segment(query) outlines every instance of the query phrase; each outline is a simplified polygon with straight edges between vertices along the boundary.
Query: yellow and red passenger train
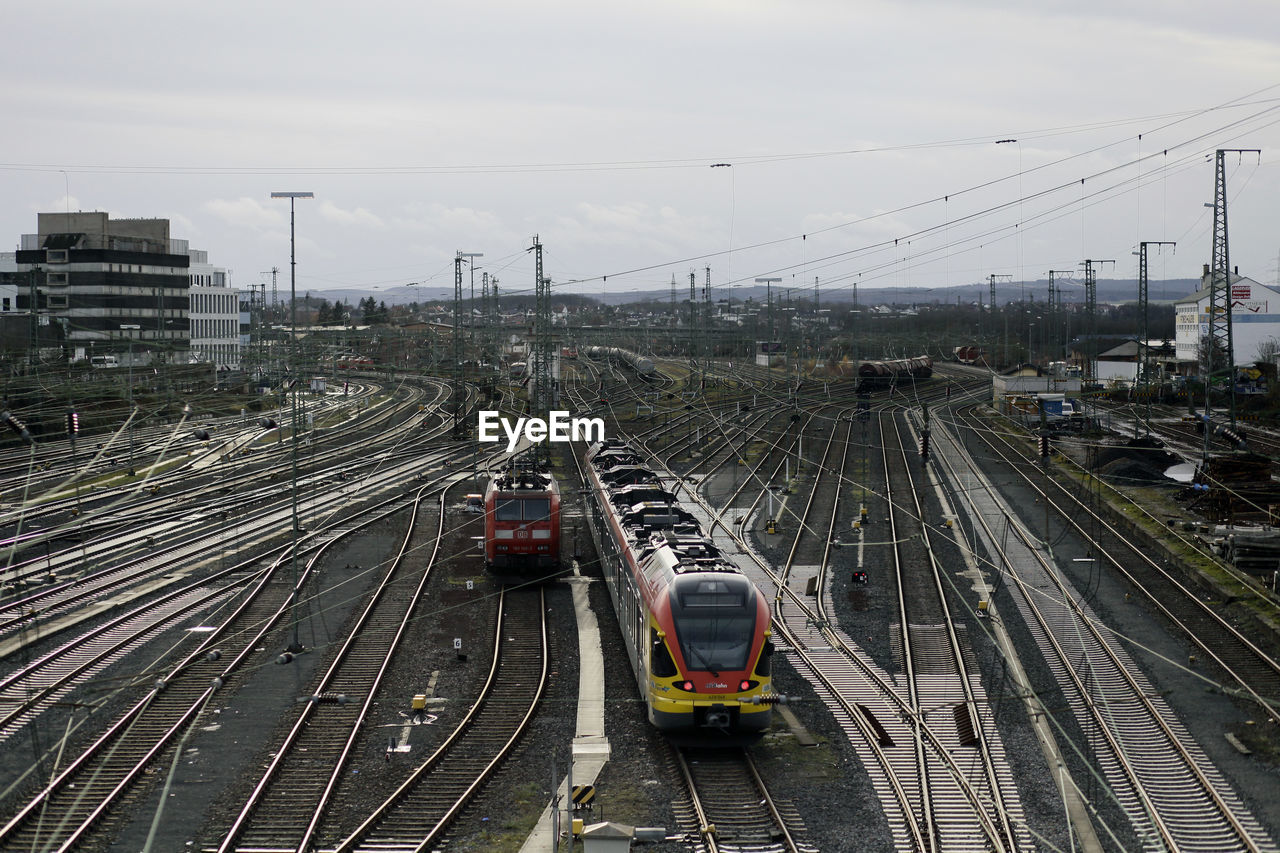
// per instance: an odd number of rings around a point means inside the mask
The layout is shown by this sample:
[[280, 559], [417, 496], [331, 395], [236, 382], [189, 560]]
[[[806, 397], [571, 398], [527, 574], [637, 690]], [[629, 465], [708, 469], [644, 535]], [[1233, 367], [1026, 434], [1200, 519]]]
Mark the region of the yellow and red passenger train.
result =
[[666, 733], [756, 734], [768, 729], [775, 700], [771, 671], [772, 646], [769, 604], [755, 586], [701, 529], [695, 517], [627, 445], [615, 440], [592, 445], [587, 454], [587, 473], [592, 494], [592, 528], [606, 581], [650, 723]]
[[521, 471], [511, 470], [494, 475], [488, 486], [484, 497], [485, 531], [484, 537], [486, 570], [508, 583], [551, 579], [561, 568], [560, 495], [558, 484], [552, 474], [531, 470]]

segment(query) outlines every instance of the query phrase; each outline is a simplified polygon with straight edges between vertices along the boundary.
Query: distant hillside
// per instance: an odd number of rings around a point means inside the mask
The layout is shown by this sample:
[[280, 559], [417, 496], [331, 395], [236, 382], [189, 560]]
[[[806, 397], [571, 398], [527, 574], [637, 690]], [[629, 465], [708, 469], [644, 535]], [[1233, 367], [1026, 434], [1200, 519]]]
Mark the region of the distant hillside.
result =
[[[858, 295], [861, 305], [891, 304], [946, 304], [986, 302], [989, 296], [989, 284], [983, 283], [941, 288], [863, 288]], [[396, 287], [378, 291], [346, 289], [309, 292], [313, 299], [341, 300], [353, 305], [370, 296], [389, 305], [453, 300], [453, 288]], [[1198, 291], [1200, 279], [1171, 279], [1149, 282], [1149, 297], [1152, 302], [1173, 302]], [[1016, 284], [998, 283], [996, 289], [996, 303], [1004, 304], [1025, 298], [1040, 302], [1047, 301], [1048, 280]], [[1133, 279], [1108, 280], [1100, 279], [1097, 284], [1097, 298], [1100, 303], [1120, 303], [1137, 301], [1137, 281]], [[670, 290], [656, 290], [648, 292], [627, 291], [619, 293], [603, 292], [592, 297], [605, 304], [618, 305], [640, 302], [670, 302]], [[734, 287], [731, 298], [736, 303], [749, 299], [762, 303], [766, 298], [766, 287]], [[1078, 282], [1057, 280], [1065, 303], [1084, 302], [1083, 285]], [[820, 300], [825, 303], [848, 303], [852, 300], [849, 287], [821, 291]], [[712, 298], [718, 301], [729, 298], [729, 290], [712, 287]], [[811, 300], [814, 292], [809, 287], [793, 294], [793, 298]], [[773, 292], [774, 299], [785, 298], [776, 287]], [[464, 285], [464, 298], [470, 295], [469, 285]]]

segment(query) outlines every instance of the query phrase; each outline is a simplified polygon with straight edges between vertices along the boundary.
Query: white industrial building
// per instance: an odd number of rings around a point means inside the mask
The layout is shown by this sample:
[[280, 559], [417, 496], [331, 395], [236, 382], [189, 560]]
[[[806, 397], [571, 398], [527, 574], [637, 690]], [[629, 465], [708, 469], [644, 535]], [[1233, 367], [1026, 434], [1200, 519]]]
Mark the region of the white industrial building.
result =
[[[1230, 277], [1230, 299], [1234, 361], [1236, 366], [1251, 365], [1258, 361], [1273, 358], [1276, 348], [1280, 346], [1280, 291], [1234, 273]], [[1198, 372], [1201, 342], [1208, 335], [1210, 295], [1208, 270], [1206, 266], [1202, 281], [1203, 289], [1175, 303], [1176, 357], [1184, 376]]]
[[206, 251], [192, 249], [187, 252], [190, 258], [190, 309], [191, 361], [214, 364], [220, 369], [239, 370], [242, 350], [240, 294], [231, 287], [227, 271], [209, 264]]

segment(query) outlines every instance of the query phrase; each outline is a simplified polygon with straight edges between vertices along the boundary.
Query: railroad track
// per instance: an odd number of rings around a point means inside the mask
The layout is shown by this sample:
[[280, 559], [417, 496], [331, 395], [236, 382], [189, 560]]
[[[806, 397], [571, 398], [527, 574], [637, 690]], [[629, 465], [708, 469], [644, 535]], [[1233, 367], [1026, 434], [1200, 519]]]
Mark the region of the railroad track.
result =
[[267, 635], [289, 614], [297, 596], [306, 587], [321, 557], [341, 539], [404, 509], [410, 504], [400, 496], [374, 506], [358, 521], [344, 521], [325, 533], [294, 581], [288, 577], [290, 563], [281, 556], [253, 570], [260, 578], [236, 609], [186, 657], [153, 680], [151, 689], [60, 771], [0, 829], [0, 849], [37, 850], [68, 850], [82, 843], [121, 800], [173, 745], [183, 739], [215, 695], [251, 661], [261, 661]]
[[[1025, 484], [1034, 490], [1060, 518], [1093, 546], [1094, 552], [1116, 572], [1127, 579], [1135, 591], [1145, 596], [1154, 608], [1181, 629], [1207, 660], [1215, 662], [1235, 685], [1238, 695], [1252, 700], [1273, 723], [1280, 724], [1280, 662], [1203, 600], [1202, 596], [1149, 553], [1139, 537], [1121, 532], [1111, 523], [1086, 505], [1080, 504], [1064, 484], [1054, 477], [1030, 476], [1025, 472], [1036, 467], [1023, 449], [1007, 436], [995, 434], [986, 429], [974, 429], [986, 446], [1011, 465]], [[1092, 526], [1103, 532], [1103, 538], [1095, 537]], [[976, 423], [968, 418], [962, 424]]]
[[798, 814], [789, 805], [775, 802], [748, 751], [744, 749], [701, 749], [672, 746], [675, 760], [690, 796], [688, 809], [692, 823], [696, 823], [698, 840], [694, 849], [714, 853], [816, 853], [817, 847], [804, 842], [804, 828]]
[[447, 488], [438, 488], [432, 502], [436, 508], [437, 529], [426, 567], [421, 569], [406, 562], [425, 492], [421, 489], [413, 503], [406, 532], [392, 563], [351, 628], [290, 729], [218, 846], [217, 851], [307, 850], [351, 755], [362, 722], [368, 712], [427, 582], [444, 534], [444, 504]]
[[499, 607], [490, 675], [470, 711], [439, 749], [417, 767], [397, 790], [372, 812], [366, 821], [332, 848], [333, 853], [425, 853], [440, 844], [452, 823], [493, 774], [527, 728], [545, 690], [548, 668], [546, 609], [542, 588], [504, 588]]
[[[196, 473], [185, 467], [139, 479], [105, 491], [86, 490], [83, 513], [67, 518], [67, 512], [81, 503], [71, 496], [70, 485], [60, 491], [60, 500], [47, 495], [17, 510], [0, 514], [16, 522], [19, 533], [25, 527], [28, 532], [11, 537], [3, 544], [27, 551], [25, 557], [14, 553], [2, 573], [8, 592], [14, 587], [41, 586], [74, 572], [83, 573], [91, 555], [98, 560], [110, 559], [115, 548], [104, 548], [89, 540], [38, 555], [34, 553], [40, 544], [49, 545], [55, 538], [71, 536], [81, 539], [98, 528], [143, 527], [156, 516], [175, 516], [175, 508], [185, 508], [188, 516], [208, 517], [219, 511], [226, 511], [280, 499], [286, 486], [264, 486], [264, 480], [275, 479], [273, 474], [258, 467], [253, 470], [225, 470], [230, 451], [221, 453], [224, 464], [198, 468], [200, 456], [216, 461], [219, 450], [212, 447], [200, 450], [195, 459]], [[358, 427], [341, 428], [313, 442], [309, 434], [304, 440], [312, 457], [317, 446], [349, 447], [353, 431], [365, 431], [394, 415], [394, 411], [383, 411], [359, 423]], [[343, 461], [321, 472], [312, 470], [305, 485], [312, 486], [319, 480], [344, 473], [350, 462]], [[254, 457], [253, 464], [288, 461], [290, 450], [270, 449]], [[418, 440], [420, 436], [401, 428], [385, 431], [378, 437], [382, 441]], [[49, 527], [32, 535], [30, 526], [44, 516]], [[9, 598], [4, 604], [19, 606], [25, 603], [26, 598]], [[250, 492], [239, 492], [233, 497], [219, 497], [246, 486], [253, 487]], [[162, 490], [162, 497], [151, 498], [154, 490]], [[243, 439], [231, 438], [230, 446]], [[254, 431], [258, 436], [270, 431]], [[199, 470], [210, 476], [201, 478]]]
[[[793, 579], [778, 572], [749, 550], [742, 531], [735, 531], [700, 496], [690, 494], [706, 515], [703, 527], [721, 542], [728, 553], [736, 552], [744, 557], [742, 569], [762, 588], [776, 587], [774, 630], [790, 645], [793, 658], [812, 675], [816, 692], [828, 703], [837, 721], [860, 752], [874, 787], [880, 794], [897, 849], [922, 851], [937, 849], [938, 839], [926, 819], [932, 808], [922, 800], [927, 781], [921, 779], [922, 753], [927, 752], [940, 773], [949, 775], [970, 810], [969, 827], [977, 849], [1007, 849], [1013, 843], [987, 814], [992, 799], [969, 779], [968, 763], [951, 755], [947, 736], [941, 736], [932, 725], [916, 725], [917, 714], [899, 686], [794, 589]], [[851, 425], [833, 430], [817, 470], [825, 472], [842, 471]], [[800, 528], [805, 528], [813, 512], [812, 507], [794, 515]], [[829, 545], [832, 531], [825, 525], [815, 534]], [[761, 498], [757, 497], [741, 518], [750, 518]], [[836, 425], [851, 423], [846, 417], [835, 418]], [[832, 447], [842, 448], [832, 457]], [[1012, 785], [1006, 774], [1003, 784]], [[994, 739], [994, 730], [984, 734]]]
[[1002, 566], [1004, 582], [1062, 690], [1080, 727], [1089, 733], [1097, 770], [1104, 775], [1112, 798], [1128, 817], [1141, 844], [1183, 851], [1276, 850], [1276, 846], [1189, 734], [1087, 602], [1066, 582], [1035, 539], [1019, 524], [1008, 524], [1008, 537], [996, 532], [990, 520], [1011, 516], [993, 487], [963, 448], [944, 429], [935, 431], [939, 453], [953, 483], [969, 483], [964, 491], [977, 532], [994, 565]]
[[967, 641], [960, 637], [948, 605], [940, 567], [932, 549], [915, 473], [908, 455], [910, 435], [905, 442], [896, 412], [881, 415], [881, 443], [900, 618], [896, 635], [908, 684], [913, 719], [918, 726], [929, 726], [959, 765], [974, 769], [966, 785], [924, 752], [925, 736], [918, 736], [922, 802], [927, 833], [940, 850], [983, 849], [991, 843], [998, 849], [1032, 848], [1030, 834], [1016, 835], [1012, 811], [1020, 817], [1016, 788], [992, 722], [981, 719], [989, 713], [989, 704], [979, 679], [968, 672]]
[[[0, 744], [12, 737], [44, 710], [68, 696], [85, 680], [93, 677], [174, 623], [195, 613], [216, 607], [244, 586], [256, 580], [254, 570], [260, 570], [263, 560], [259, 557], [172, 591], [97, 626], [30, 662], [0, 677]], [[143, 682], [149, 674], [144, 670], [133, 678]]]
[[[50, 586], [5, 603], [0, 609], [0, 639], [23, 633], [23, 644], [36, 637], [48, 637], [55, 626], [62, 630], [93, 614], [83, 607], [100, 599], [119, 602], [131, 587], [158, 585], [177, 563], [216, 555], [229, 546], [225, 529], [201, 535], [199, 527], [217, 516], [201, 513], [195, 518], [178, 518], [130, 530], [128, 542], [117, 539], [84, 546], [87, 555], [107, 557], [130, 544], [148, 549], [145, 556], [80, 576], [69, 576]], [[360, 483], [352, 482], [326, 494], [313, 494], [300, 502], [300, 512], [318, 517], [347, 507], [360, 492], [370, 495], [399, 481], [425, 465], [441, 464], [454, 451], [437, 449], [433, 454], [390, 465], [387, 470]], [[236, 547], [275, 535], [290, 526], [293, 512], [288, 501], [280, 501], [251, 520], [244, 520], [236, 526]], [[158, 538], [171, 537], [176, 543], [162, 551], [154, 551]], [[78, 551], [71, 557], [79, 561]]]

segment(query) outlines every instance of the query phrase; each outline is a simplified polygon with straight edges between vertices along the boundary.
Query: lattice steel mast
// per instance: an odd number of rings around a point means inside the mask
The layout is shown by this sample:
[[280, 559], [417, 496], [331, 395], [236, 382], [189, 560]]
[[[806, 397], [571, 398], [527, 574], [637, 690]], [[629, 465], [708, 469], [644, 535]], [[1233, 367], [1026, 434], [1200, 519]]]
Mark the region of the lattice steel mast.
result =
[[[553, 378], [551, 374], [552, 332], [551, 319], [550, 279], [544, 277], [542, 245], [535, 234], [531, 249], [535, 255], [535, 306], [534, 349], [531, 360], [530, 415], [547, 419], [553, 406]], [[540, 462], [546, 464], [550, 462], [549, 454], [543, 445], [534, 445], [534, 462], [536, 467]]]
[[1049, 299], [1050, 305], [1049, 309], [1050, 319], [1048, 324], [1051, 330], [1050, 336], [1046, 343], [1046, 349], [1051, 350], [1056, 347], [1057, 340], [1062, 311], [1062, 286], [1055, 284], [1055, 275], [1073, 276], [1073, 271], [1056, 270], [1048, 270], [1049, 282]]
[[463, 254], [459, 250], [455, 256], [455, 286], [453, 312], [453, 354], [451, 400], [453, 412], [452, 425], [452, 436], [456, 439], [463, 438], [462, 413], [462, 399], [463, 389], [461, 327], [462, 275]]
[[[1210, 266], [1208, 334], [1205, 363], [1206, 401], [1216, 364], [1221, 361], [1226, 372], [1229, 392], [1229, 410], [1230, 428], [1235, 428], [1235, 397], [1233, 333], [1226, 190], [1225, 157], [1228, 153], [1260, 153], [1260, 149], [1217, 149], [1216, 154], [1213, 240], [1212, 249], [1212, 262]], [[1206, 434], [1210, 435], [1211, 411], [1206, 402]]]
[[1093, 264], [1115, 263], [1115, 260], [1102, 260], [1086, 259], [1082, 262], [1085, 267], [1084, 283], [1085, 291], [1085, 320], [1086, 332], [1090, 349], [1085, 363], [1084, 382], [1096, 380], [1097, 338], [1097, 309], [1096, 286], [1097, 275]]
[[464, 399], [462, 329], [461, 319], [463, 286], [462, 267], [463, 262], [474, 263], [473, 258], [482, 257], [482, 253], [465, 253], [458, 251], [455, 257], [455, 283], [453, 329], [453, 351], [454, 361], [452, 375], [453, 414], [452, 437], [458, 440], [466, 436], [467, 430], [463, 421]]
[[1165, 245], [1176, 246], [1176, 241], [1140, 241], [1139, 246], [1139, 265], [1138, 298], [1141, 315], [1141, 329], [1143, 353], [1143, 358], [1139, 367], [1139, 386], [1144, 389], [1150, 381], [1150, 364], [1146, 352], [1146, 348], [1149, 337], [1149, 303], [1148, 280], [1148, 246], [1161, 246]]

